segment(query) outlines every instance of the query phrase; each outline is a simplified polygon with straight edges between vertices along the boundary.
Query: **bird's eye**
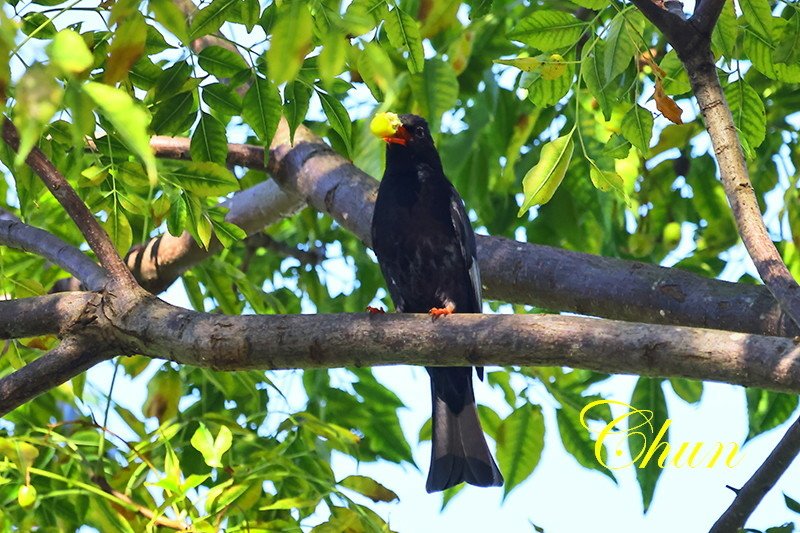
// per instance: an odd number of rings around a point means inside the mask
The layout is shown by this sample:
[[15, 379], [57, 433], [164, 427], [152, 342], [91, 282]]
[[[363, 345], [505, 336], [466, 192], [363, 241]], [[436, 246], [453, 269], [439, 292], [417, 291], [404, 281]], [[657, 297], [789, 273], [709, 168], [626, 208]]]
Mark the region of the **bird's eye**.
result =
[[417, 127], [415, 132], [416, 136], [421, 138], [425, 136], [425, 132], [423, 127], [419, 126], [421, 127]]

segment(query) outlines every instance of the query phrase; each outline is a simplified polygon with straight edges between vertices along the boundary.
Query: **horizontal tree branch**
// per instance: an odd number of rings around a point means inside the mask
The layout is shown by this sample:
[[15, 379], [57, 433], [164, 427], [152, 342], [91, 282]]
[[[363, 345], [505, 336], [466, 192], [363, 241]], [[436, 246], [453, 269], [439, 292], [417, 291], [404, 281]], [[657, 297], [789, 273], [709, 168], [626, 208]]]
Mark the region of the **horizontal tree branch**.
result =
[[364, 314], [235, 316], [200, 313], [178, 308], [151, 297], [128, 314], [118, 327], [132, 337], [130, 351], [192, 365], [222, 370], [308, 368], [401, 364], [447, 366], [472, 365], [568, 366], [606, 372], [710, 380], [800, 393], [800, 347], [791, 339], [692, 328], [632, 323], [562, 315], [500, 315], [458, 314], [434, 321], [427, 315], [407, 314], [368, 315]]
[[[166, 234], [154, 238], [143, 245], [136, 246], [130, 251], [125, 260], [140, 285], [150, 292], [159, 293], [168, 287], [187, 270], [220, 250], [222, 245], [215, 238], [207, 250], [200, 247], [187, 231], [178, 237]], [[295, 194], [285, 192], [272, 180], [268, 180], [239, 192], [221, 205], [229, 209], [225, 220], [240, 227], [249, 235], [295, 213], [306, 204]], [[229, 144], [228, 164], [244, 166], [256, 170], [265, 168], [265, 150], [261, 147]], [[181, 159], [189, 159], [189, 139], [156, 136], [151, 139], [151, 146], [158, 157]]]
[[91, 259], [77, 248], [65, 242], [56, 236], [44, 230], [26, 224], [17, 220], [0, 220], [0, 244], [25, 251], [31, 252], [43, 257], [70, 273], [83, 283], [85, 287], [91, 290], [99, 290], [104, 286], [107, 280], [106, 272]]
[[[108, 235], [64, 177], [42, 151], [35, 146], [30, 152], [25, 161], [38, 176], [63, 207], [76, 224], [103, 266], [115, 281], [128, 286], [135, 286], [135, 280], [115, 249], [111, 240]], [[15, 151], [19, 149], [20, 142], [19, 133], [13, 123], [8, 118], [4, 118], [2, 129], [3, 140]]]
[[78, 323], [88, 306], [98, 298], [98, 294], [90, 292], [69, 292], [34, 297], [0, 301], [0, 339], [11, 339], [29, 337], [50, 334], [59, 334], [65, 332]]
[[[111, 354], [139, 354], [217, 370], [275, 369], [389, 365], [398, 364], [451, 366], [474, 365], [565, 366], [605, 372], [707, 380], [800, 393], [800, 347], [793, 339], [693, 328], [633, 323], [573, 316], [549, 315], [500, 315], [458, 314], [434, 321], [427, 315], [409, 314], [372, 315], [368, 314], [227, 316], [192, 311], [175, 307], [142, 292], [104, 297], [101, 308], [90, 301], [83, 316], [100, 319], [92, 325], [99, 333], [88, 331], [86, 320], [69, 329], [69, 343], [0, 380], [0, 406], [10, 408], [78, 374]], [[92, 334], [93, 341], [81, 343], [76, 335]], [[0, 316], [7, 316], [15, 303], [0, 309]], [[6, 323], [5, 336], [16, 334]], [[62, 294], [36, 300], [53, 301]]]
[[[800, 329], [786, 318], [770, 293], [763, 287], [713, 280], [681, 270], [575, 252], [502, 238], [478, 235], [477, 239], [482, 281], [488, 298], [514, 303], [535, 305], [543, 308], [630, 321], [673, 324], [793, 337]], [[283, 188], [304, 198], [315, 208], [327, 213], [369, 245], [371, 220], [378, 182], [331, 149], [301, 125], [295, 136], [295, 146], [290, 146], [287, 141], [273, 144], [270, 164], [273, 175]], [[282, 121], [276, 139], [288, 139], [288, 126]]]
[[0, 379], [0, 417], [24, 403], [80, 374], [111, 355], [106, 351], [101, 343], [90, 337], [68, 336], [55, 348], [11, 374]]

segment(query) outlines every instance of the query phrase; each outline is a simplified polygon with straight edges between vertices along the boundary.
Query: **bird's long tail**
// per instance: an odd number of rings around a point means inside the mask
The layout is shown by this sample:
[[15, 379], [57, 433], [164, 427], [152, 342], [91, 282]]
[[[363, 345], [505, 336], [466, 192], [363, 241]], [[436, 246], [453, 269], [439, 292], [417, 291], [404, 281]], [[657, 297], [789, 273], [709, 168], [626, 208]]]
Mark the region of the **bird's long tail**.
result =
[[443, 490], [463, 482], [482, 487], [501, 486], [503, 479], [487, 445], [478, 417], [472, 385], [472, 368], [428, 368], [431, 378], [432, 402], [432, 457], [426, 488], [429, 493]]

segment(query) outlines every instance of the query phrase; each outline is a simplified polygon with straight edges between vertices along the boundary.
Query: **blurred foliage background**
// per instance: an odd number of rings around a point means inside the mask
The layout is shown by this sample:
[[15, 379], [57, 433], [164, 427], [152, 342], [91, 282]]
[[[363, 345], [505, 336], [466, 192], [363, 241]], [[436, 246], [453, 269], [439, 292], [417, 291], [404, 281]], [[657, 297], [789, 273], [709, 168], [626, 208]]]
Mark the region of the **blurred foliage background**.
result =
[[[196, 5], [159, 0], [120, 0], [97, 5], [79, 0], [4, 1], [0, 10], [0, 99], [22, 134], [22, 155], [0, 146], [2, 210], [86, 250], [81, 234], [23, 161], [26, 151], [36, 145], [50, 157], [101, 221], [121, 253], [159, 233], [189, 231], [202, 247], [215, 235], [226, 249], [184, 274], [174, 289], [196, 310], [226, 313], [362, 312], [369, 303], [389, 302], [372, 252], [330, 218], [309, 208], [251, 237], [225, 221], [221, 199], [269, 178], [263, 171], [226, 167], [227, 141], [269, 145], [282, 115], [293, 128], [303, 123], [376, 179], [382, 175], [383, 149], [366, 127], [374, 111], [414, 112], [428, 117], [448, 176], [461, 193], [478, 232], [601, 255], [668, 265], [705, 275], [755, 283], [742, 264], [742, 251], [686, 75], [674, 51], [634, 7], [620, 1], [418, 0], [214, 0]], [[0, 523], [3, 530], [66, 531], [87, 525], [106, 532], [190, 528], [197, 531], [382, 531], [391, 529], [373, 506], [397, 498], [392, 490], [365, 476], [339, 476], [330, 465], [332, 455], [412, 465], [411, 448], [431, 436], [428, 424], [416, 435], [403, 434], [397, 416], [404, 403], [368, 370], [221, 373], [132, 357], [115, 361], [113, 373], [147, 377], [139, 409], [130, 410], [114, 401], [114, 383], [87, 383], [84, 375], [17, 409], [0, 422]], [[794, 3], [744, 0], [727, 3], [713, 36], [713, 48], [769, 229], [795, 277], [800, 274], [797, 156], [800, 15]], [[608, 376], [587, 371], [553, 368], [511, 368], [487, 373], [488, 383], [503, 394], [508, 416], [484, 404], [480, 409], [484, 430], [496, 443], [506, 494], [528, 478], [539, 463], [546, 431], [542, 409], [556, 409], [557, 431], [565, 449], [582, 467], [615, 477], [594, 460], [594, 439], [578, 422], [579, 409], [598, 396], [590, 388]], [[6, 299], [45, 294], [67, 273], [36, 255], [0, 247], [0, 282]], [[797, 409], [795, 396], [748, 389], [749, 438], [778, 426]], [[665, 386], [691, 404], [701, 401], [703, 383], [641, 378], [630, 402], [666, 420]], [[58, 343], [52, 336], [4, 343], [0, 373], [9, 373]], [[190, 137], [192, 161], [157, 161], [147, 147], [150, 135]], [[644, 511], [651, 503], [660, 468], [637, 469]], [[486, 311], [520, 313], [557, 311], [491, 301]], [[533, 382], [543, 385], [555, 401], [545, 407], [532, 402], [526, 391]], [[598, 410], [597, 419], [610, 421], [610, 410]], [[460, 488], [444, 493], [445, 506]]]

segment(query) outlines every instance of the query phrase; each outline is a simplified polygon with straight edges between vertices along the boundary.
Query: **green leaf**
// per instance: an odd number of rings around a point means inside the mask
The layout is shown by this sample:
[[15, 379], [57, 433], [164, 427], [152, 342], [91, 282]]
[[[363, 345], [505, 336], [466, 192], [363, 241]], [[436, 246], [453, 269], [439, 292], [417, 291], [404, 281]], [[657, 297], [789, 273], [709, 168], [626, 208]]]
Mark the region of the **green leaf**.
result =
[[703, 391], [703, 382], [699, 381], [682, 378], [670, 378], [669, 382], [674, 392], [682, 399], [688, 403], [693, 404], [697, 404], [701, 400]]
[[582, 52], [581, 71], [581, 76], [588, 90], [597, 101], [604, 116], [607, 121], [611, 119], [614, 101], [613, 95], [607, 88], [603, 59], [604, 55], [605, 45], [604, 41], [597, 39], [595, 43], [594, 47], [584, 46]]
[[239, 1], [237, 0], [212, 0], [212, 2], [195, 14], [192, 20], [189, 33], [189, 40], [192, 41], [199, 38], [217, 31], [224, 21], [228, 11]]
[[[196, 196], [188, 192], [183, 194], [186, 206], [186, 215], [187, 229], [202, 248], [207, 250], [210, 244], [213, 228], [211, 222], [200, 201]], [[225, 309], [224, 311], [229, 314], [235, 309]], [[210, 163], [203, 163], [200, 165], [214, 165]]]
[[270, 79], [277, 85], [294, 80], [299, 72], [305, 57], [312, 49], [313, 22], [312, 17], [305, 3], [297, 1], [282, 3], [278, 9], [277, 20], [272, 28], [270, 47], [266, 53], [267, 66]]
[[788, 509], [796, 513], [800, 513], [800, 502], [790, 497], [784, 493], [784, 497], [785, 503]]
[[613, 168], [612, 164], [602, 169], [595, 160], [588, 158], [590, 169], [590, 179], [593, 185], [599, 190], [604, 192], [613, 191], [618, 194], [623, 198], [627, 197], [624, 187], [624, 181], [616, 172]]
[[738, 36], [738, 27], [734, 5], [734, 2], [724, 2], [718, 21], [714, 27], [712, 35], [712, 45], [723, 55], [730, 60], [735, 56], [736, 44]]
[[243, 229], [236, 225], [225, 221], [222, 213], [218, 214], [221, 210], [212, 208], [209, 211], [214, 233], [224, 248], [228, 248], [237, 242], [247, 237], [247, 233]]
[[772, 42], [776, 41], [781, 42], [785, 32], [790, 31], [788, 22], [779, 18], [774, 18], [772, 22], [773, 33], [771, 41], [767, 41], [760, 36], [751, 31], [744, 31], [743, 47], [745, 53], [756, 69], [771, 79], [791, 83], [800, 83], [800, 64], [789, 64], [777, 62], [773, 59], [778, 50]]
[[254, 131], [263, 145], [268, 146], [272, 139], [279, 123], [282, 111], [281, 98], [275, 86], [271, 82], [257, 76], [254, 82], [243, 98], [242, 118]]
[[52, 63], [56, 66], [63, 72], [69, 74], [79, 74], [89, 69], [93, 64], [94, 58], [82, 37], [76, 32], [66, 28], [58, 33], [48, 47], [48, 54]]
[[537, 57], [543, 62], [541, 68], [524, 74], [519, 85], [528, 91], [528, 99], [540, 108], [552, 106], [565, 96], [573, 84], [574, 76], [574, 66], [558, 54], [553, 54], [549, 56], [543, 55]]
[[399, 499], [397, 494], [371, 478], [359, 475], [351, 475], [338, 482], [338, 484], [365, 496], [375, 502], [391, 502]]
[[239, 183], [235, 176], [226, 168], [219, 164], [211, 162], [171, 161], [160, 161], [160, 173], [164, 179], [177, 185], [194, 194], [201, 196], [217, 196], [224, 195], [239, 189]]
[[172, 0], [149, 0], [148, 7], [153, 12], [155, 20], [176, 36], [185, 45], [190, 44], [186, 17], [177, 5]]
[[222, 468], [223, 466], [221, 459], [225, 452], [229, 450], [232, 444], [232, 435], [230, 429], [222, 424], [215, 440], [204, 423], [200, 422], [199, 426], [191, 438], [191, 445], [202, 454], [207, 465], [213, 468]]
[[339, 135], [345, 144], [346, 152], [345, 157], [351, 157], [352, 149], [351, 139], [352, 137], [352, 124], [348, 112], [338, 99], [321, 91], [317, 91], [323, 110], [327, 118], [331, 128]]
[[50, 19], [42, 13], [34, 12], [30, 12], [22, 16], [22, 31], [27, 36], [39, 39], [51, 39], [56, 35], [57, 31]]
[[453, 107], [456, 103], [459, 91], [458, 81], [455, 72], [450, 64], [435, 57], [434, 59], [426, 60], [423, 73], [414, 75], [411, 79], [411, 85], [415, 99], [421, 105], [423, 114], [428, 120], [432, 132], [438, 131], [442, 114]]
[[153, 88], [156, 101], [166, 100], [179, 94], [186, 85], [189, 80], [192, 73], [192, 67], [186, 61], [181, 61], [163, 70], [163, 72], [158, 78]]
[[[579, 421], [579, 413], [571, 408], [556, 409], [556, 416], [561, 440], [565, 450], [575, 458], [579, 464], [585, 468], [599, 471], [616, 483], [616, 479], [610, 470], [598, 462], [595, 456], [595, 441]], [[605, 457], [605, 448], [601, 448], [603, 455]]]
[[744, 19], [749, 25], [750, 30], [766, 43], [772, 43], [773, 18], [768, 0], [739, 0], [739, 4], [742, 10]]
[[515, 410], [499, 425], [497, 440], [497, 457], [500, 469], [505, 476], [504, 497], [532, 473], [539, 462], [544, 445], [545, 427], [541, 407], [526, 403]]
[[628, 12], [618, 14], [612, 21], [605, 41], [604, 68], [605, 79], [609, 82], [613, 80], [627, 68], [638, 52], [638, 43], [642, 42], [639, 36], [644, 26], [643, 19]]
[[114, 209], [109, 212], [107, 220], [103, 224], [104, 229], [111, 239], [114, 244], [117, 251], [123, 258], [130, 249], [133, 241], [132, 236], [132, 230], [129, 221], [122, 211], [118, 209]]
[[199, 65], [207, 72], [219, 78], [226, 78], [231, 77], [244, 70], [248, 70], [249, 67], [238, 53], [220, 46], [208, 46], [201, 51], [198, 56]]
[[290, 141], [293, 142], [294, 133], [297, 127], [304, 121], [309, 108], [312, 91], [308, 86], [301, 82], [296, 81], [287, 84], [284, 89], [284, 101], [283, 112], [289, 126], [290, 136]]
[[785, 422], [795, 411], [798, 405], [798, 396], [794, 394], [780, 393], [752, 388], [747, 388], [746, 393], [749, 427], [747, 441]]
[[22, 165], [30, 152], [37, 143], [47, 124], [61, 106], [64, 95], [64, 91], [55, 78], [55, 72], [50, 68], [37, 63], [27, 70], [17, 84], [16, 91], [15, 121], [20, 133], [20, 144], [14, 159], [14, 164], [17, 168]]
[[[161, 423], [173, 418], [178, 413], [178, 403], [183, 393], [183, 385], [178, 372], [165, 365], [150, 381], [147, 387], [148, 393], [142, 409], [143, 414], [148, 417], [157, 417]], [[165, 463], [165, 472], [170, 473], [171, 468]], [[176, 484], [180, 482], [180, 473], [178, 469]]]
[[[657, 435], [669, 418], [665, 399], [660, 379], [640, 377], [634, 389], [630, 403], [636, 410], [652, 412], [652, 418], [649, 424], [645, 423], [635, 431], [641, 431], [644, 438], [636, 438], [629, 433], [627, 440], [631, 457], [634, 461], [637, 480], [641, 489], [643, 504], [643, 511], [646, 513], [650, 506], [657, 483], [662, 471], [659, 461], [664, 448], [658, 448], [644, 467], [640, 466], [646, 457], [645, 449], [651, 447], [654, 443]], [[644, 420], [628, 418], [631, 425], [644, 423]], [[668, 442], [669, 434], [668, 429], [661, 438], [661, 442]]]
[[157, 134], [168, 135], [176, 135], [185, 131], [191, 124], [194, 120], [196, 109], [195, 95], [194, 92], [183, 92], [169, 98], [157, 106], [150, 125], [153, 132]]
[[368, 42], [359, 54], [357, 62], [357, 68], [359, 73], [375, 99], [380, 102], [384, 100], [387, 94], [393, 92], [392, 84], [396, 78], [396, 74], [393, 63], [384, 49], [379, 45], [373, 42]]
[[793, 15], [788, 19], [788, 23], [785, 28], [782, 36], [776, 44], [773, 54], [773, 60], [775, 63], [796, 64], [800, 63], [800, 14], [796, 10]]
[[521, 216], [532, 206], [545, 204], [550, 200], [563, 179], [572, 157], [574, 145], [572, 139], [572, 132], [545, 144], [542, 148], [539, 162], [527, 172], [523, 180], [524, 201], [517, 216]]
[[324, 38], [322, 51], [320, 52], [317, 63], [321, 80], [326, 84], [330, 82], [337, 75], [341, 74], [344, 69], [349, 41], [344, 34], [331, 30]]
[[190, 149], [192, 160], [196, 162], [212, 162], [222, 166], [226, 164], [228, 149], [227, 143], [226, 128], [219, 120], [212, 116], [203, 112], [191, 138]]
[[589, 9], [598, 11], [610, 4], [610, 0], [573, 0], [574, 3], [582, 7]]
[[734, 122], [744, 140], [751, 149], [755, 149], [762, 144], [766, 135], [766, 113], [764, 104], [756, 91], [742, 78], [727, 85], [724, 90], [724, 94], [734, 118]]
[[666, 74], [663, 80], [663, 87], [665, 92], [671, 95], [677, 95], [689, 92], [691, 89], [691, 85], [689, 81], [688, 75], [679, 58], [674, 50], [670, 50], [663, 58], [659, 66]]
[[572, 45], [579, 39], [585, 28], [586, 23], [577, 19], [571, 14], [560, 11], [546, 10], [537, 10], [532, 14], [522, 19], [506, 34], [511, 39], [522, 42], [543, 51], [547, 51]]
[[643, 154], [647, 154], [649, 150], [649, 146], [652, 134], [654, 121], [651, 113], [647, 110], [637, 105], [623, 117], [620, 127], [620, 131], [625, 138]]
[[424, 65], [424, 55], [419, 27], [417, 21], [398, 7], [396, 5], [389, 13], [385, 15], [385, 29], [391, 45], [396, 48], [401, 49], [405, 56], [409, 72], [415, 74], [423, 71]]
[[157, 180], [156, 162], [155, 157], [149, 145], [149, 137], [147, 131], [150, 120], [149, 116], [125, 91], [95, 82], [89, 82], [82, 88], [100, 109], [101, 113], [111, 122], [131, 150], [142, 159], [145, 165], [150, 183], [155, 184]]
[[238, 115], [242, 110], [242, 98], [235, 92], [226, 85], [221, 83], [213, 83], [202, 87], [202, 99], [210, 108], [220, 113], [227, 115]]

